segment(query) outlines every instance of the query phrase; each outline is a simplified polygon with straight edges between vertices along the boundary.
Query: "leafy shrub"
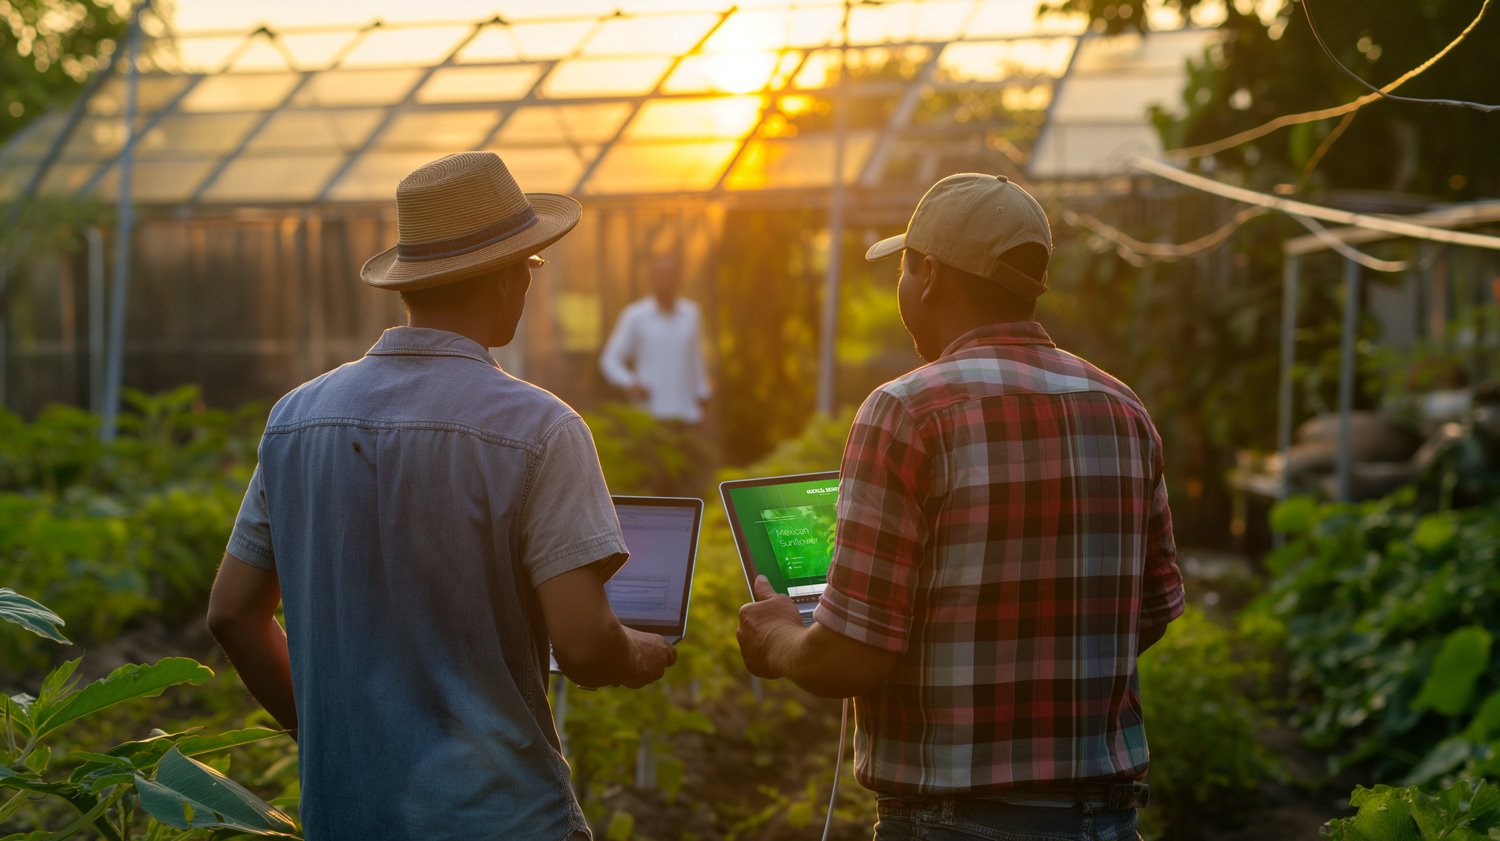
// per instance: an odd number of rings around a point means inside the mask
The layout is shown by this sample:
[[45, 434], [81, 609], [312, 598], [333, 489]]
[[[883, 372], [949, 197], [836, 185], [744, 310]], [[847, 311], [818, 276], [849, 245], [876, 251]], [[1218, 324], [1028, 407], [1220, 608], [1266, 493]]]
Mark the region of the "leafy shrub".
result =
[[[106, 445], [97, 438], [98, 419], [83, 410], [52, 406], [30, 424], [0, 410], [0, 562], [7, 568], [7, 584], [34, 594], [66, 614], [87, 618], [78, 635], [87, 643], [108, 640], [139, 615], [154, 614], [173, 625], [200, 611], [250, 475], [258, 438], [260, 410], [252, 405], [233, 413], [203, 408], [194, 386], [152, 397], [128, 391], [117, 440]], [[38, 666], [51, 654], [30, 639], [0, 638], [0, 662], [18, 668]]]
[[1414, 509], [1410, 491], [1361, 505], [1319, 504], [1304, 498], [1288, 500], [1273, 512], [1274, 525], [1292, 538], [1268, 562], [1274, 578], [1266, 594], [1249, 609], [1277, 625], [1290, 659], [1289, 673], [1299, 706], [1296, 722], [1314, 745], [1338, 751], [1344, 765], [1371, 760], [1376, 779], [1398, 780], [1407, 785], [1423, 784], [1468, 765], [1472, 771], [1498, 770], [1494, 757], [1500, 742], [1500, 677], [1493, 668], [1492, 640], [1500, 628], [1500, 579], [1494, 573], [1500, 549], [1500, 505], [1424, 513]]
[[1436, 795], [1428, 795], [1415, 787], [1395, 788], [1379, 784], [1372, 789], [1357, 787], [1349, 802], [1360, 810], [1354, 817], [1329, 821], [1322, 834], [1337, 841], [1486, 841], [1500, 836], [1500, 788], [1481, 779], [1455, 781]]
[[[181, 839], [199, 830], [228, 829], [259, 835], [296, 836], [297, 829], [291, 818], [194, 757], [276, 737], [281, 731], [256, 728], [209, 735], [188, 731], [173, 734], [157, 731], [144, 740], [126, 742], [100, 753], [54, 748], [56, 732], [131, 699], [153, 697], [173, 686], [202, 683], [214, 675], [210, 669], [188, 658], [167, 658], [151, 665], [127, 665], [80, 689], [74, 676], [81, 659], [70, 660], [48, 673], [36, 694], [0, 695], [4, 713], [4, 743], [0, 748], [0, 792], [13, 792], [0, 806], [0, 825], [11, 819], [37, 826], [52, 815], [32, 802], [45, 797], [57, 798], [79, 814], [53, 833], [40, 830], [7, 838], [60, 841], [92, 828], [106, 841], [120, 841], [133, 835], [134, 825], [147, 817], [160, 825], [150, 831], [157, 838], [163, 826], [180, 831], [172, 836]], [[42, 605], [7, 588], [0, 588], [0, 617], [54, 643], [71, 644], [59, 633], [64, 621]], [[47, 775], [68, 759], [74, 766], [64, 779]], [[34, 809], [16, 817], [28, 804]]]
[[1149, 780], [1152, 790], [1150, 807], [1142, 811], [1143, 833], [1149, 838], [1200, 838], [1199, 824], [1223, 814], [1226, 803], [1237, 802], [1267, 779], [1280, 774], [1279, 763], [1257, 736], [1267, 723], [1266, 680], [1272, 664], [1253, 634], [1220, 627], [1194, 607], [1171, 624], [1164, 638], [1138, 659], [1142, 700], [1151, 755]]

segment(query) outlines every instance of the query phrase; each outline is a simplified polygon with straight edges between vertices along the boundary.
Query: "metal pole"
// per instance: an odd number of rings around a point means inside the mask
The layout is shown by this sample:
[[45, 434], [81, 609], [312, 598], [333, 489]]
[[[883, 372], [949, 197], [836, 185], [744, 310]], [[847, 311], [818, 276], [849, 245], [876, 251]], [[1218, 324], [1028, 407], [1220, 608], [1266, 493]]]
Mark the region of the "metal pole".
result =
[[123, 364], [131, 243], [134, 219], [131, 199], [138, 81], [138, 59], [141, 36], [141, 14], [150, 4], [151, 0], [144, 0], [133, 14], [128, 37], [126, 98], [124, 111], [125, 143], [120, 158], [120, 176], [117, 203], [117, 225], [115, 249], [115, 273], [111, 299], [109, 347], [103, 389], [103, 418], [100, 431], [101, 440], [112, 442], [116, 436]]
[[105, 298], [104, 244], [102, 231], [97, 226], [92, 226], [85, 232], [88, 245], [88, 299], [89, 407], [96, 415], [102, 412], [104, 397]]
[[834, 410], [837, 368], [837, 337], [841, 291], [840, 284], [845, 199], [844, 176], [845, 137], [847, 126], [847, 51], [850, 4], [845, 1], [840, 50], [840, 74], [834, 96], [835, 144], [832, 199], [829, 216], [829, 240], [821, 318], [817, 401], [816, 408], [819, 413], [831, 416]]
[[[1286, 499], [1290, 494], [1289, 465], [1289, 452], [1291, 448], [1295, 398], [1293, 374], [1296, 353], [1295, 332], [1298, 319], [1298, 306], [1300, 271], [1300, 256], [1285, 256], [1281, 329], [1281, 355], [1279, 388], [1277, 437], [1281, 468], [1279, 499]], [[1277, 531], [1273, 536], [1278, 547], [1285, 536]]]
[[1360, 265], [1352, 260], [1345, 260], [1345, 297], [1341, 340], [1337, 466], [1337, 494], [1339, 502], [1348, 502], [1350, 498], [1351, 447], [1351, 418], [1354, 396], [1355, 359], [1360, 295]]

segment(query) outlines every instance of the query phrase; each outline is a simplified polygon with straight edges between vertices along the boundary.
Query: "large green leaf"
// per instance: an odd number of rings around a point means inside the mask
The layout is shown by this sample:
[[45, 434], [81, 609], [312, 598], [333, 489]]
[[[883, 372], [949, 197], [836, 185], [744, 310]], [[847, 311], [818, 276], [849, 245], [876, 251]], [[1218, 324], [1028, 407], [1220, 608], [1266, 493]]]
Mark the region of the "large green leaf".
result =
[[154, 696], [169, 687], [186, 683], [201, 684], [213, 675], [212, 670], [189, 658], [167, 658], [151, 665], [126, 665], [117, 669], [108, 676], [50, 705], [34, 704], [31, 710], [31, 732], [39, 738], [74, 720], [133, 698]]
[[229, 828], [261, 835], [295, 836], [296, 828], [290, 817], [238, 784], [200, 762], [184, 756], [173, 747], [161, 758], [154, 781], [136, 777], [136, 789], [142, 805], [157, 821], [177, 829], [204, 828]]
[[8, 588], [0, 587], [0, 618], [18, 625], [36, 634], [63, 644], [72, 644], [58, 629], [66, 623], [53, 612], [36, 601], [23, 596]]
[[1448, 716], [1461, 715], [1469, 706], [1477, 680], [1488, 668], [1493, 637], [1485, 627], [1475, 625], [1455, 630], [1445, 638], [1428, 676], [1418, 695], [1411, 703], [1411, 709], [1431, 709]]
[[284, 731], [261, 728], [250, 728], [206, 736], [181, 733], [160, 736], [145, 740], [125, 743], [112, 748], [104, 755], [83, 754], [76, 751], [72, 755], [89, 760], [75, 770], [69, 780], [78, 783], [90, 783], [97, 788], [101, 779], [112, 779], [120, 773], [122, 768], [150, 776], [162, 756], [175, 746], [183, 756], [196, 756], [269, 739], [284, 734]]

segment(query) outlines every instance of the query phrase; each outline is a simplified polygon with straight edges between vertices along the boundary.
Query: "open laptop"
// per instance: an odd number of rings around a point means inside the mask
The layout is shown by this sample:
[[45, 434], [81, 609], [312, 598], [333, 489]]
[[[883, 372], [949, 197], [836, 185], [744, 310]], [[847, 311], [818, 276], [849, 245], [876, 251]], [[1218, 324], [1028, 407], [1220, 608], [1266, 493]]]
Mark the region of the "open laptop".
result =
[[[660, 634], [675, 645], [685, 634], [698, 539], [704, 505], [701, 499], [689, 498], [612, 496], [616, 513], [630, 558], [604, 586], [610, 606], [622, 624], [635, 630]], [[561, 672], [553, 657], [549, 665], [553, 673]]]
[[752, 585], [756, 575], [765, 575], [777, 592], [790, 596], [800, 612], [805, 626], [812, 623], [814, 610], [827, 582], [827, 570], [833, 554], [839, 471], [728, 481], [720, 485], [721, 496], [731, 525], [748, 584]]

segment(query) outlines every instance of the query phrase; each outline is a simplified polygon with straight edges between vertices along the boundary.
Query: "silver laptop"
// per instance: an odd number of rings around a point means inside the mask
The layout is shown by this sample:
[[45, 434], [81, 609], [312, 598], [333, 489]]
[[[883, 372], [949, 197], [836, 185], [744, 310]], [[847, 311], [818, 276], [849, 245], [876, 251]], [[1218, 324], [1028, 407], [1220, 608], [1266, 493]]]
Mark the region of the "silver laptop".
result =
[[[635, 630], [660, 634], [674, 645], [685, 636], [698, 539], [704, 505], [701, 499], [692, 498], [612, 496], [617, 516], [630, 558], [604, 586], [611, 608], [622, 624]], [[550, 663], [551, 672], [561, 673], [554, 656]]]
[[756, 575], [765, 575], [777, 592], [790, 596], [807, 626], [813, 622], [813, 612], [827, 583], [827, 572], [834, 548], [835, 509], [839, 478], [838, 470], [815, 473], [730, 481], [720, 484], [721, 496], [731, 525], [748, 584], [752, 585]]

